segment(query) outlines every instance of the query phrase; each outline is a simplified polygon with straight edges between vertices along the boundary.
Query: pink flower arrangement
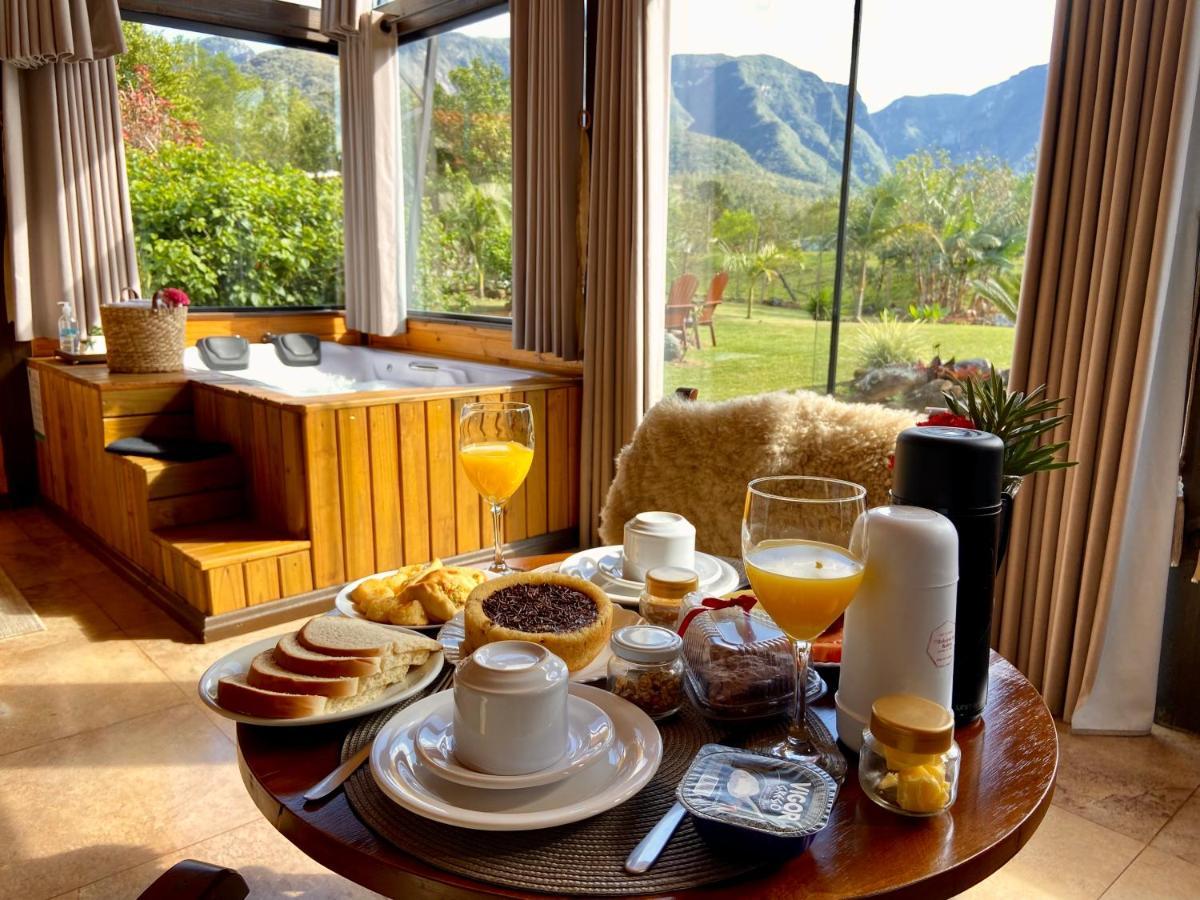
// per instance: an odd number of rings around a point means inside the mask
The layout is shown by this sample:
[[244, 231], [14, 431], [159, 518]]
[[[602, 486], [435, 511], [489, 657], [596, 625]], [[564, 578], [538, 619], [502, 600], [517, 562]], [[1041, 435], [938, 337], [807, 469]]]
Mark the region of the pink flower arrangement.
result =
[[159, 290], [156, 295], [161, 301], [174, 308], [179, 307], [186, 307], [190, 305], [190, 300], [186, 292], [181, 289], [172, 287], [168, 287]]

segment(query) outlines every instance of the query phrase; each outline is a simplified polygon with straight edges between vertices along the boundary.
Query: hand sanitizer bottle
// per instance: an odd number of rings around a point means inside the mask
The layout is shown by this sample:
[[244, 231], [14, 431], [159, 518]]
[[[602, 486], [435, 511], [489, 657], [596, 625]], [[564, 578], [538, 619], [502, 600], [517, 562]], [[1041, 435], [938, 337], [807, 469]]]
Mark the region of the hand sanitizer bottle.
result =
[[80, 341], [78, 324], [74, 312], [73, 305], [69, 302], [63, 301], [58, 304], [63, 311], [58, 321], [58, 332], [59, 348], [62, 352], [75, 354], [79, 352]]

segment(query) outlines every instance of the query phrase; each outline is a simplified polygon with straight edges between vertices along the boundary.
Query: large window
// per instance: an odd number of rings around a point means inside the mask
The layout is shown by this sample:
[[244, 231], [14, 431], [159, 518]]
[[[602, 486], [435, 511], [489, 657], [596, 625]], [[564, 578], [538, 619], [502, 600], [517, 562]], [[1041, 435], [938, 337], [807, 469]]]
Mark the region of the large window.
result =
[[146, 290], [175, 285], [187, 291], [196, 307], [325, 307], [342, 305], [342, 196], [338, 109], [338, 70], [336, 54], [211, 35], [203, 32], [124, 22], [128, 50], [117, 62], [130, 194], [141, 279]]
[[409, 310], [509, 318], [511, 312], [512, 181], [509, 16], [502, 6], [494, 16], [430, 37], [400, 44], [401, 141], [405, 173], [407, 279]]
[[[1030, 0], [1000, 6], [981, 0], [883, 0], [864, 2], [840, 294], [834, 295], [854, 4], [752, 0], [734, 17], [722, 14], [720, 0], [678, 0], [672, 18], [670, 178], [665, 389], [696, 385], [707, 400], [782, 388], [828, 389], [831, 356], [835, 356], [832, 389], [839, 397], [920, 408], [938, 402], [949, 375], [1009, 365], [1046, 74], [1053, 4]], [[718, 306], [703, 304], [722, 272], [729, 277]], [[840, 324], [835, 341], [830, 310], [840, 300]]]

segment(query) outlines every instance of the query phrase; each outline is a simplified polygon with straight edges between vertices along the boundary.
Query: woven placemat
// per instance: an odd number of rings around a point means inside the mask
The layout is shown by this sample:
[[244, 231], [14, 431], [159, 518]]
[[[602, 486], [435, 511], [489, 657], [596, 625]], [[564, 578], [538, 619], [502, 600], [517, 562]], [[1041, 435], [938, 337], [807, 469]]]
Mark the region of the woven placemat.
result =
[[[346, 796], [361, 819], [378, 834], [406, 852], [438, 868], [487, 883], [554, 894], [619, 895], [675, 891], [723, 881], [778, 862], [778, 857], [749, 855], [744, 847], [735, 853], [703, 839], [687, 816], [654, 866], [645, 875], [630, 875], [622, 868], [629, 853], [672, 804], [676, 787], [701, 745], [714, 742], [753, 747], [778, 739], [784, 732], [783, 720], [775, 720], [752, 731], [731, 731], [703, 718], [694, 708], [687, 706], [660, 726], [664, 750], [663, 760], [655, 776], [637, 796], [611, 811], [571, 825], [526, 832], [481, 832], [448, 826], [422, 818], [395, 805], [376, 785], [367, 765], [345, 783]], [[392, 708], [360, 721], [345, 738], [341, 758], [346, 759], [374, 737], [396, 710]], [[810, 727], [825, 729], [818, 718], [810, 713]]]

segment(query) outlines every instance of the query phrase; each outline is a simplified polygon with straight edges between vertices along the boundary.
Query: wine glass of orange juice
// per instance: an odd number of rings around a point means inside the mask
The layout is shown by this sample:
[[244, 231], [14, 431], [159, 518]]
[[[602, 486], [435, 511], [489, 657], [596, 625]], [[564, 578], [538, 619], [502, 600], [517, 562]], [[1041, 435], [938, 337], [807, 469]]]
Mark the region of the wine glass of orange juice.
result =
[[862, 582], [866, 547], [865, 517], [856, 529], [856, 523], [865, 511], [865, 488], [852, 483], [829, 478], [801, 476], [776, 476], [756, 479], [748, 484], [742, 531], [743, 558], [748, 578], [760, 604], [792, 641], [797, 679], [791, 721], [786, 739], [769, 750], [773, 755], [815, 764], [841, 781], [847, 764], [834, 744], [824, 736], [808, 732], [805, 695], [811, 643], [845, 611]]
[[477, 402], [463, 405], [459, 423], [459, 459], [467, 477], [489, 505], [492, 513], [494, 544], [494, 560], [488, 571], [499, 573], [511, 571], [504, 561], [501, 521], [503, 507], [523, 483], [530, 469], [534, 454], [534, 427], [531, 406], [520, 402]]

